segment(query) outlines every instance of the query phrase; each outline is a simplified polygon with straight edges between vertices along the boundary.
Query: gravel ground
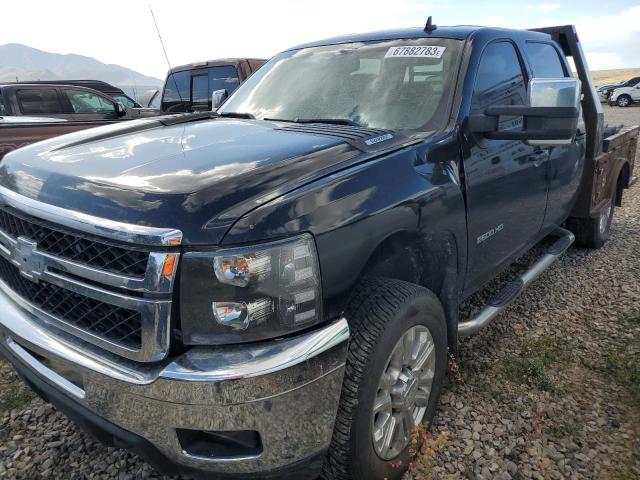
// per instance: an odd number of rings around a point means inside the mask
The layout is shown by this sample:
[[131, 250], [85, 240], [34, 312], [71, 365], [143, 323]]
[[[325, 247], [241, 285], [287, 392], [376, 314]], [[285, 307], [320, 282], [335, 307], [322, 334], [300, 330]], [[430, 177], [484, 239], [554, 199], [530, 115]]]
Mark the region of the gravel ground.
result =
[[[425, 480], [433, 478], [512, 479], [640, 479], [640, 281], [640, 188], [636, 186], [626, 192], [622, 208], [616, 208], [610, 241], [601, 250], [593, 251], [573, 247], [488, 327], [475, 336], [461, 340], [458, 358], [453, 362], [448, 387], [443, 395], [440, 409], [423, 450], [411, 466], [407, 479]], [[640, 124], [640, 107], [612, 108], [604, 106], [608, 124]], [[462, 307], [468, 311], [474, 309], [491, 290], [491, 285]]]
[[605, 121], [611, 125], [618, 125], [622, 124], [631, 125], [636, 125], [640, 124], [640, 103], [636, 103], [626, 108], [614, 107], [610, 107], [607, 105], [603, 105], [605, 116]]
[[[424, 480], [433, 478], [518, 479], [524, 478], [621, 479], [640, 478], [640, 267], [640, 186], [626, 192], [623, 207], [616, 209], [610, 242], [602, 249], [594, 252], [572, 247], [560, 261], [525, 291], [513, 305], [477, 336], [462, 340], [458, 357], [451, 362], [451, 372], [436, 419], [424, 447], [410, 467], [407, 479]], [[64, 416], [32, 395], [4, 361], [0, 361], [0, 478], [129, 479], [162, 478], [136, 456], [119, 449], [106, 448], [81, 431]], [[623, 109], [604, 107], [608, 123], [640, 124], [640, 106]], [[486, 292], [473, 298], [464, 308], [471, 311]]]

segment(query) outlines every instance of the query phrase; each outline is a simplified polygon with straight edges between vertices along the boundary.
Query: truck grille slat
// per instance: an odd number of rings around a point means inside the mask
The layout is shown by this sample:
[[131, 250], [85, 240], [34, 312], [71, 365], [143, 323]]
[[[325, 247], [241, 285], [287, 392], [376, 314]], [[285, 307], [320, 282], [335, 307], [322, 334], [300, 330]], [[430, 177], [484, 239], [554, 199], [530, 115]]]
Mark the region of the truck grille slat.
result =
[[68, 231], [57, 226], [50, 225], [45, 221], [4, 209], [0, 209], [0, 230], [16, 238], [22, 236], [37, 242], [38, 247], [41, 251], [109, 272], [137, 277], [141, 277], [145, 275], [149, 253], [144, 250], [128, 248], [93, 239], [76, 232]]
[[130, 348], [140, 348], [142, 331], [141, 312], [131, 310], [93, 299], [41, 280], [37, 283], [23, 277], [15, 266], [5, 259], [0, 257], [0, 279], [12, 290], [25, 300], [49, 314], [84, 331], [99, 336], [122, 346]]
[[[24, 309], [37, 322], [73, 343], [90, 344], [95, 347], [135, 362], [149, 363], [161, 361], [168, 355], [172, 339], [171, 324], [173, 289], [182, 234], [180, 230], [125, 223], [52, 205], [27, 197], [0, 185], [0, 296], [4, 295]], [[167, 273], [167, 265], [172, 267], [172, 273]]]

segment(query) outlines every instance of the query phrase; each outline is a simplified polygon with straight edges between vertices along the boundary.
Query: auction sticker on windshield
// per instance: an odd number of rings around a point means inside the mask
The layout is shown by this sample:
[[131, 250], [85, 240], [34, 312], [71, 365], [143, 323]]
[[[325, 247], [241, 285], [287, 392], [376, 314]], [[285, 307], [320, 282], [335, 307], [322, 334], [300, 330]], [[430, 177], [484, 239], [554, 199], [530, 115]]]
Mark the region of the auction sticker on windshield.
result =
[[384, 58], [408, 58], [412, 57], [427, 58], [441, 58], [446, 48], [443, 46], [400, 46], [396, 47], [391, 47], [386, 53]]

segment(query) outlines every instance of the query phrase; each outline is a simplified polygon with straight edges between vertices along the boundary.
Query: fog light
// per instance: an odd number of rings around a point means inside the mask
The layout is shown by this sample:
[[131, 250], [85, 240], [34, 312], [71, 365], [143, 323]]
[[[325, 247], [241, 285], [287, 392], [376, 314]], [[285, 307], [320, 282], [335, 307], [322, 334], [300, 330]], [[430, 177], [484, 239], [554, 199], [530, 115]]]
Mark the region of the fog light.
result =
[[243, 457], [255, 457], [261, 454], [263, 449], [260, 436], [257, 431], [203, 431], [183, 429], [176, 430], [180, 445], [187, 454], [197, 457], [209, 459]]

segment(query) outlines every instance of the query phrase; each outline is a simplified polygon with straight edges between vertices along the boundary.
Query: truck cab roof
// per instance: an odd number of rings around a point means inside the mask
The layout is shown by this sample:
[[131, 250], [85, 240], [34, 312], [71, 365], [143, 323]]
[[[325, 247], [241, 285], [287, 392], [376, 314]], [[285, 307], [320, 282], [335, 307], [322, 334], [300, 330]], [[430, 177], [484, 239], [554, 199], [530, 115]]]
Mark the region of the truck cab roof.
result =
[[226, 58], [222, 59], [217, 59], [198, 62], [194, 62], [174, 67], [168, 73], [172, 73], [189, 70], [193, 70], [195, 68], [200, 68], [216, 66], [236, 66], [245, 61], [260, 62], [264, 63], [267, 59], [251, 58]]
[[532, 39], [548, 39], [551, 37], [546, 34], [532, 31], [468, 25], [460, 25], [456, 26], [439, 26], [433, 31], [427, 32], [422, 28], [417, 27], [369, 32], [345, 35], [307, 43], [288, 49], [291, 50], [328, 45], [333, 45], [346, 43], [365, 42], [402, 39], [415, 38], [445, 38], [463, 40], [479, 35], [490, 37], [521, 38]]
[[9, 82], [7, 84], [18, 85], [67, 85], [84, 87], [99, 91], [108, 94], [117, 93], [124, 94], [124, 91], [120, 88], [106, 82], [99, 80], [70, 79], [72, 80], [43, 80], [31, 81]]

